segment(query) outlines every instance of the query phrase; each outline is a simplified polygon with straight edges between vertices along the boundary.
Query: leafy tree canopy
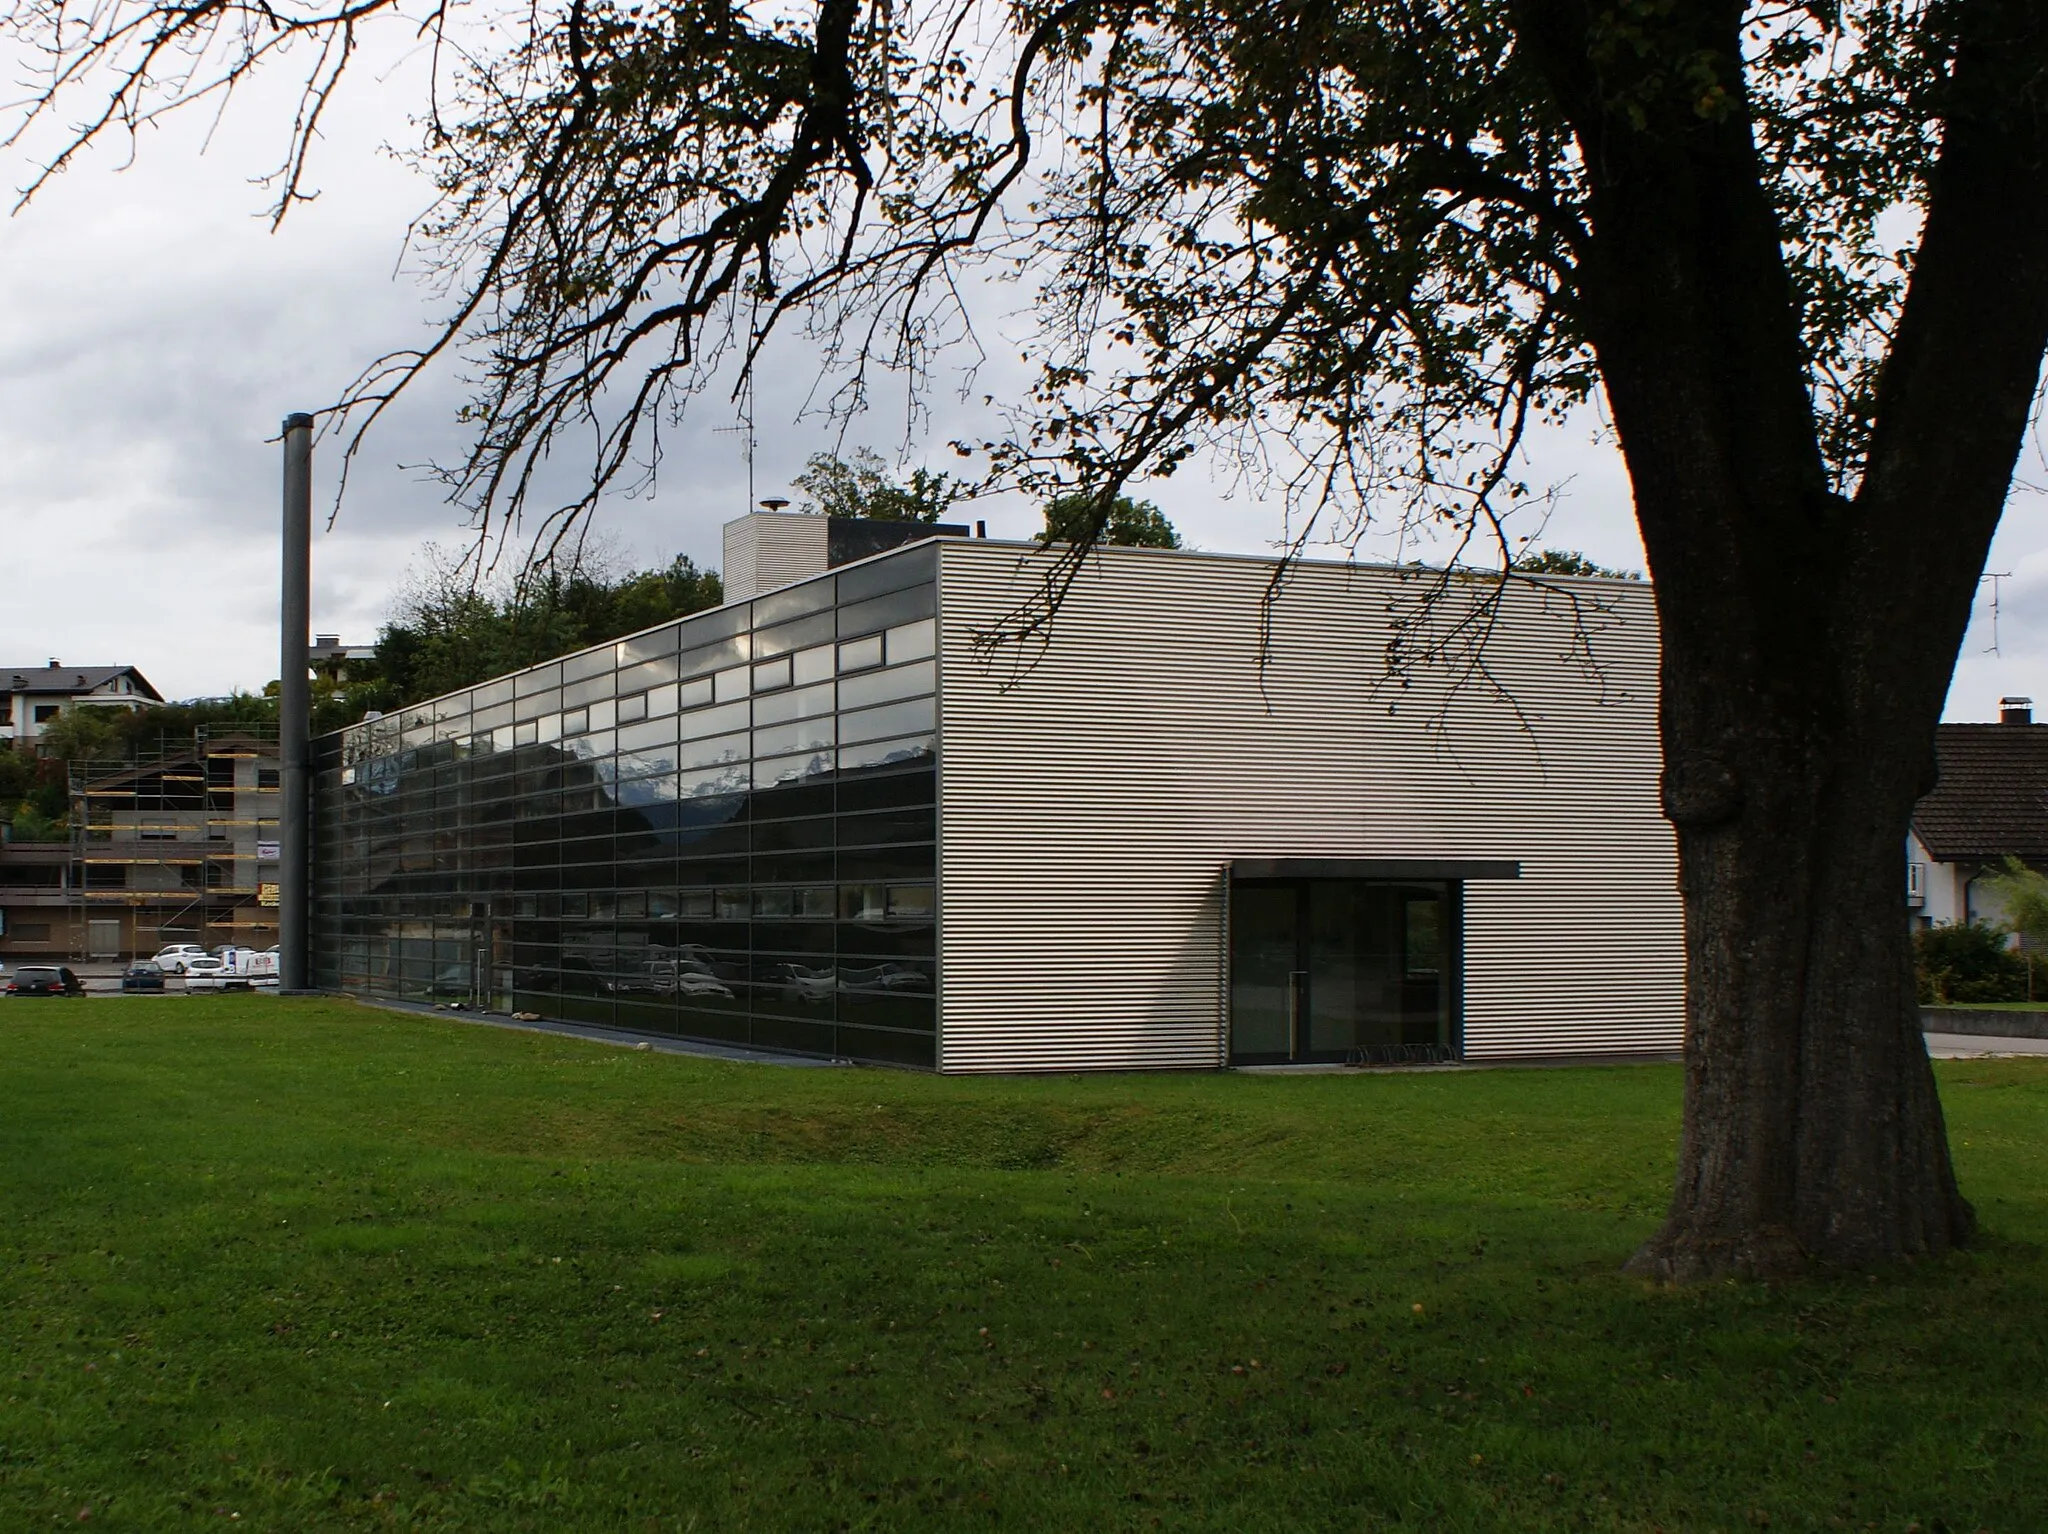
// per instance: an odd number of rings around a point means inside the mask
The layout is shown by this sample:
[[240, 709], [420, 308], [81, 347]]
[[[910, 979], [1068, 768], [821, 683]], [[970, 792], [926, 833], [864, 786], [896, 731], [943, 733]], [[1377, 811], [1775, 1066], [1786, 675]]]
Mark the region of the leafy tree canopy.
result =
[[1113, 545], [1174, 549], [1182, 546], [1177, 531], [1154, 503], [1118, 495], [1110, 505], [1107, 516], [1101, 514], [1099, 498], [1083, 493], [1076, 493], [1050, 499], [1045, 506], [1043, 539], [1048, 542], [1081, 543], [1101, 542]]
[[1927, 1004], [1960, 1005], [2024, 1000], [2028, 990], [2028, 968], [2022, 957], [2007, 946], [2005, 930], [1990, 924], [1975, 921], [1933, 926], [1913, 934], [1920, 1001]]
[[803, 495], [799, 509], [807, 514], [937, 524], [965, 489], [945, 474], [933, 474], [921, 468], [912, 471], [907, 483], [892, 478], [881, 455], [860, 447], [849, 461], [830, 454], [814, 454], [792, 483]]
[[2048, 875], [2030, 867], [2018, 857], [2007, 855], [2000, 871], [1980, 879], [1977, 884], [2002, 908], [2005, 928], [2018, 935], [2025, 949], [2035, 954], [2048, 950]]
[[1642, 579], [1639, 572], [1602, 567], [1576, 550], [1540, 549], [1526, 551], [1514, 560], [1513, 569], [1525, 574], [1544, 575], [1572, 575], [1595, 576], [1634, 580]]
[[124, 727], [131, 719], [124, 712], [91, 707], [71, 706], [42, 726], [35, 744], [39, 754], [61, 761], [89, 761], [109, 759], [127, 754]]
[[425, 570], [416, 573], [378, 639], [375, 670], [388, 709], [465, 687], [513, 670], [715, 606], [723, 599], [718, 573], [699, 570], [687, 556], [678, 556], [665, 568], [615, 572], [610, 555], [596, 548], [566, 570], [544, 568], [494, 588], [476, 583], [469, 557], [428, 545]]
[[13, 838], [24, 841], [56, 839], [67, 833], [65, 818], [68, 805], [68, 782], [64, 763], [9, 745], [0, 745], [0, 823], [6, 823]]

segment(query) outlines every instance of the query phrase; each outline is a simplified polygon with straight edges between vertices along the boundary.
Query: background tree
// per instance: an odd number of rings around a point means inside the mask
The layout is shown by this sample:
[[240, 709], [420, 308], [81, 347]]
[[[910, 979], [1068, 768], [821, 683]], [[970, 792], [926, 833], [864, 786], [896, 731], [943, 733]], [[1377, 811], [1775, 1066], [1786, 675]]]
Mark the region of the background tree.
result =
[[470, 556], [429, 544], [379, 637], [375, 667], [384, 707], [391, 708], [466, 687], [569, 651], [592, 645], [719, 605], [723, 589], [717, 572], [699, 570], [687, 556], [678, 556], [665, 568], [618, 572], [611, 552], [594, 545], [566, 569], [542, 565], [504, 583], [478, 584]]
[[906, 484], [893, 479], [879, 453], [860, 447], [849, 461], [827, 453], [810, 456], [803, 472], [794, 477], [793, 484], [803, 495], [799, 510], [808, 514], [936, 524], [965, 490], [947, 476], [916, 468]]
[[35, 745], [38, 754], [60, 761], [81, 762], [112, 759], [127, 754], [122, 725], [127, 721], [118, 715], [126, 712], [89, 707], [71, 706], [41, 727]]
[[2004, 928], [1976, 921], [1935, 925], [1916, 932], [1913, 939], [1918, 981], [1918, 1001], [1931, 1005], [1962, 1005], [2019, 1001], [2026, 996], [2030, 980], [2024, 958], [2009, 947]]
[[[1931, 782], [1933, 732], [2032, 405], [2048, 328], [2048, 9], [2033, 0], [1847, 0], [1746, 8], [1732, 0], [1187, 0], [910, 6], [819, 0], [809, 9], [542, 0], [512, 32], [451, 38], [420, 152], [445, 198], [422, 232], [459, 300], [439, 344], [374, 365], [347, 398], [359, 423], [444, 352], [466, 351], [480, 381], [470, 449], [448, 480], [482, 525], [521, 512], [535, 465], [594, 420], [601, 440], [587, 497], [540, 518], [543, 537], [645, 462], [636, 445], [726, 345], [751, 359], [787, 316], [806, 316], [846, 362], [927, 370], [932, 347], [960, 335], [964, 262], [981, 255], [1027, 271], [1038, 381], [1005, 438], [985, 444], [995, 478], [1049, 495], [1085, 485], [1108, 506], [1126, 485], [1217, 450], [1286, 503], [1296, 538], [1433, 519], [1461, 560], [1487, 559], [1510, 578], [1516, 459], [1528, 424], [1601, 393], [1625, 458], [1660, 615], [1663, 805], [1677, 835], [1688, 964], [1686, 1106], [1671, 1214], [1635, 1267], [1671, 1279], [1887, 1262], [1946, 1250], [1970, 1234], [1919, 1029], [1901, 890], [1907, 816]], [[277, 57], [312, 61], [278, 186], [280, 214], [297, 198], [322, 106], [366, 26], [459, 27], [464, 13], [401, 2], [42, 0], [11, 14], [47, 74], [27, 119], [53, 176], [90, 140], [208, 97]], [[1086, 550], [1072, 545], [1047, 583], [1051, 602]]]
[[1540, 549], [1525, 551], [1513, 561], [1513, 571], [1529, 575], [1578, 575], [1640, 580], [1640, 572], [1602, 567], [1580, 552], [1573, 550]]
[[68, 834], [66, 820], [69, 798], [66, 764], [11, 745], [0, 745], [0, 821], [9, 837], [23, 841], [57, 840]]
[[2048, 876], [2014, 855], [2006, 855], [2001, 871], [1979, 880], [1979, 885], [2003, 911], [2003, 928], [2019, 938], [2019, 956], [2027, 969], [2027, 1000], [2037, 996], [2038, 963], [2048, 948]]
[[1044, 509], [1043, 541], [1053, 543], [1103, 544], [1174, 549], [1182, 546], [1177, 531], [1154, 503], [1119, 495], [1110, 502], [1106, 515], [1101, 515], [1101, 503], [1098, 497], [1079, 492], [1049, 500]]

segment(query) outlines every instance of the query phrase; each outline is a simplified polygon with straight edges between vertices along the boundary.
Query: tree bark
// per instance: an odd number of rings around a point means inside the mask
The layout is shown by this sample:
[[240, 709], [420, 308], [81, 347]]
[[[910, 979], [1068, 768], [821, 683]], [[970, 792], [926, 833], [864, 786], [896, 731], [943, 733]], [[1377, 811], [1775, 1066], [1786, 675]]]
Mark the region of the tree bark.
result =
[[[1853, 502], [1829, 491], [1776, 220], [1742, 95], [1739, 5], [1719, 0], [1674, 4], [1613, 48], [1613, 15], [1589, 0], [1523, 0], [1521, 29], [1578, 137], [1587, 167], [1592, 230], [1580, 295], [1630, 474], [1662, 625], [1663, 806], [1677, 833], [1687, 961], [1686, 1096], [1677, 1183], [1668, 1219], [1630, 1267], [1670, 1281], [1872, 1265], [1944, 1252], [1969, 1239], [1975, 1216], [1957, 1188], [1915, 1003], [1902, 854], [1913, 803], [1932, 785], [1933, 736], [2048, 345], [2048, 138], [2035, 102], [2048, 65], [2048, 22], [2018, 0], [1974, 0], [1950, 80], [1944, 139], [1912, 285], [1886, 362], [1870, 459]], [[1703, 110], [1696, 72], [1666, 66], [1712, 59], [1733, 107]]]

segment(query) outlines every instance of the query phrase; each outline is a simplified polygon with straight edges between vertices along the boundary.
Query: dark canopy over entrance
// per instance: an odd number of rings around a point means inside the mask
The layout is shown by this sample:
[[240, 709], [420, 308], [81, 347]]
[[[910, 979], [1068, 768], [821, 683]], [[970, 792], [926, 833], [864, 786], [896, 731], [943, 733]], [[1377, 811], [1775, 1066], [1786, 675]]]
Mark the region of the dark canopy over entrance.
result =
[[1427, 1062], [1459, 1058], [1461, 1051], [1462, 883], [1471, 878], [1517, 878], [1520, 866], [1512, 862], [1304, 859], [1237, 861], [1230, 867], [1231, 1061], [1238, 1064]]

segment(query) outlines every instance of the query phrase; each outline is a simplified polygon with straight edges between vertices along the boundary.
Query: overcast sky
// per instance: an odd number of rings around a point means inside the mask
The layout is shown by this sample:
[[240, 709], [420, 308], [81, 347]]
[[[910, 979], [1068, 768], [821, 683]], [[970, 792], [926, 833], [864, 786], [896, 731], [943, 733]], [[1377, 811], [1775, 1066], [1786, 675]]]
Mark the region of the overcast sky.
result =
[[[421, 339], [441, 309], [404, 260], [403, 233], [429, 191], [380, 147], [406, 137], [407, 68], [364, 72], [330, 124], [314, 166], [320, 197], [271, 234], [257, 177], [277, 154], [280, 120], [263, 100], [235, 104], [202, 151], [197, 117], [152, 134], [132, 166], [116, 151], [88, 157], [0, 230], [0, 548], [0, 663], [136, 664], [170, 698], [259, 688], [277, 674], [278, 424], [287, 412], [324, 405], [377, 353]], [[315, 531], [314, 629], [370, 642], [424, 541], [461, 542], [461, 520], [414, 466], [460, 453], [460, 380], [440, 375], [374, 435], [333, 529]], [[750, 504], [744, 440], [729, 399], [703, 398], [669, 439], [663, 475], [652, 497], [606, 502], [598, 525], [636, 565], [664, 563], [678, 552], [715, 567], [721, 525]], [[1987, 582], [1948, 703], [1950, 719], [1991, 719], [2004, 692], [2048, 696], [2048, 527], [2040, 491], [2022, 488], [2009, 509], [1990, 568], [2004, 572], [1995, 653]], [[1535, 443], [1529, 477], [1564, 489], [1541, 542], [1629, 568], [1643, 566], [1620, 462], [1591, 419]], [[801, 414], [816, 378], [794, 347], [764, 373], [755, 402], [754, 495], [782, 494], [809, 454], [841, 446], [831, 423]], [[1137, 492], [1160, 502], [1190, 543], [1210, 550], [1264, 552], [1283, 534], [1277, 510], [1229, 495], [1196, 466]], [[975, 405], [939, 389], [909, 462], [951, 467], [947, 440], [987, 435]], [[894, 454], [906, 444], [899, 400], [881, 404], [843, 440]], [[1012, 501], [974, 509], [996, 536], [1028, 536], [1037, 517]], [[980, 391], [1016, 383], [1020, 374], [1005, 356], [980, 376]], [[2038, 436], [2021, 462], [2022, 479], [2048, 484]], [[327, 448], [316, 463], [324, 510], [338, 454]], [[8, 186], [21, 185], [30, 166], [20, 157], [3, 162]], [[983, 322], [994, 338], [1005, 328], [1000, 308]]]

